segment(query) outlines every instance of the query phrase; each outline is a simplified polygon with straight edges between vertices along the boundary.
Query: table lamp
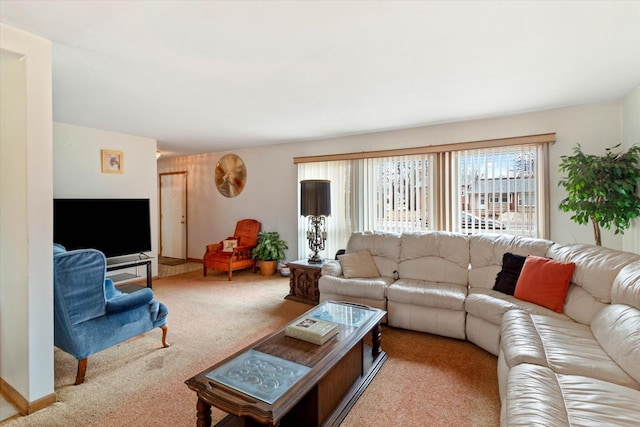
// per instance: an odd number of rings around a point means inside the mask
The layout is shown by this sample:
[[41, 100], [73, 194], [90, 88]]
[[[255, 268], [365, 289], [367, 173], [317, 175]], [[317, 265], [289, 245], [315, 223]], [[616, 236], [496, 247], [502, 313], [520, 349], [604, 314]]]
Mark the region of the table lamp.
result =
[[330, 184], [330, 180], [304, 180], [300, 182], [301, 188], [301, 197], [300, 214], [308, 218], [307, 236], [309, 248], [313, 253], [309, 258], [307, 262], [314, 263], [321, 263], [322, 259], [317, 252], [324, 250], [327, 236], [326, 227], [326, 216], [331, 215]]

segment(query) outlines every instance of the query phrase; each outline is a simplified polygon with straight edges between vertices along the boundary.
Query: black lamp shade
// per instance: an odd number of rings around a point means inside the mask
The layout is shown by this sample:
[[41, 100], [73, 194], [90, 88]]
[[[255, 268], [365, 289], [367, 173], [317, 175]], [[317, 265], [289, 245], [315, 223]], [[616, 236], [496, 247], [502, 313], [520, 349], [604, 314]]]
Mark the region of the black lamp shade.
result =
[[304, 180], [300, 182], [301, 186], [301, 197], [300, 214], [303, 216], [327, 216], [331, 214], [330, 185], [330, 180]]

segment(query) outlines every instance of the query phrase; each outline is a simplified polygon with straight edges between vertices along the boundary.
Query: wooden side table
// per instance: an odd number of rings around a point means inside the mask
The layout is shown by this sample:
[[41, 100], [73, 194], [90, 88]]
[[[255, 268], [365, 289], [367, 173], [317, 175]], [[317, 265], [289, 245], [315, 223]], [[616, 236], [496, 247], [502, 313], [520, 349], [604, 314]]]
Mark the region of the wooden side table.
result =
[[288, 263], [287, 265], [290, 269], [290, 293], [284, 298], [304, 303], [315, 305], [319, 304], [319, 298], [318, 281], [321, 275], [321, 269], [325, 262], [319, 263], [309, 263], [307, 259], [303, 259]]

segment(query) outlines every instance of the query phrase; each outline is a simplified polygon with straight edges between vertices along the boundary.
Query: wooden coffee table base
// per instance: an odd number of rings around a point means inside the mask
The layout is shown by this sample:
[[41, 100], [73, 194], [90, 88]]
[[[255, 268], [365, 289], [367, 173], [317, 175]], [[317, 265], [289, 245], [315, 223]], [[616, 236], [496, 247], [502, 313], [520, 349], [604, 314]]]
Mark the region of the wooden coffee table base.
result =
[[[381, 349], [381, 330], [379, 322], [371, 331], [372, 337], [372, 348], [365, 344], [364, 339], [358, 342], [332, 366], [316, 385], [311, 388], [286, 414], [278, 424], [263, 424], [248, 416], [242, 416], [228, 415], [215, 426], [256, 426], [271, 425], [284, 427], [289, 425], [320, 426], [338, 426], [370, 383], [388, 357]], [[197, 405], [197, 427], [211, 427], [211, 405], [199, 395]]]

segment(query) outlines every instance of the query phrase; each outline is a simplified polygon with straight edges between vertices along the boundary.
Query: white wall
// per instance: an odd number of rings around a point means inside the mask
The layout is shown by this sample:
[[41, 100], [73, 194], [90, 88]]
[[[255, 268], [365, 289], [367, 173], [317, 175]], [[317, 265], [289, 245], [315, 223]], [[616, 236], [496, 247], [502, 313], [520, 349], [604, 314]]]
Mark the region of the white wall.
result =
[[[624, 146], [628, 148], [635, 144], [640, 146], [640, 85], [623, 98], [623, 136]], [[632, 226], [625, 233], [623, 239], [623, 246], [624, 250], [633, 252], [640, 253], [640, 219], [637, 219], [632, 222]], [[640, 187], [637, 192], [640, 194]]]
[[0, 377], [18, 396], [11, 396], [24, 410], [55, 398], [54, 389], [53, 352], [53, 293], [51, 282], [53, 267], [51, 242], [52, 238], [52, 192], [51, 139], [52, 113], [51, 42], [0, 23], [1, 77], [0, 186]]
[[[591, 226], [580, 226], [570, 220], [570, 214], [560, 212], [557, 207], [565, 192], [556, 185], [561, 175], [557, 172], [560, 155], [569, 154], [578, 142], [586, 152], [604, 153], [604, 148], [617, 144], [622, 138], [622, 105], [620, 101], [601, 104], [559, 109], [487, 119], [420, 127], [409, 129], [279, 145], [233, 151], [244, 160], [249, 174], [244, 192], [234, 199], [226, 199], [217, 192], [214, 182], [214, 170], [216, 163], [226, 152], [176, 158], [161, 159], [158, 164], [158, 172], [188, 171], [188, 230], [189, 238], [188, 257], [201, 259], [206, 244], [219, 241], [231, 233], [237, 220], [244, 218], [260, 219], [265, 230], [277, 230], [289, 244], [287, 259], [295, 259], [297, 252], [297, 194], [298, 188], [296, 167], [292, 161], [293, 157], [431, 145], [556, 132], [557, 141], [551, 148], [551, 239], [561, 243], [595, 243]], [[603, 245], [618, 249], [622, 249], [622, 237], [603, 230]]]
[[[53, 193], [55, 198], [150, 198], [152, 247], [151, 255], [155, 257], [158, 252], [158, 201], [156, 163], [156, 140], [147, 138], [60, 123], [55, 122], [53, 126]], [[123, 151], [123, 174], [102, 173], [101, 164], [101, 153], [102, 149]], [[152, 275], [157, 276], [157, 259], [152, 260]]]
[[237, 220], [249, 218], [259, 220], [262, 224], [262, 230], [280, 232], [281, 238], [288, 242], [287, 259], [291, 260], [297, 253], [297, 168], [292, 162], [292, 153], [290, 145], [276, 145], [274, 146], [233, 151], [244, 160], [247, 171], [246, 185], [241, 194], [233, 198], [226, 198], [219, 193], [215, 185], [214, 176], [216, 163], [226, 153], [216, 153], [158, 160], [158, 173], [181, 171], [187, 171], [187, 212], [188, 239], [187, 258], [202, 259], [207, 244], [217, 242], [233, 234]]

